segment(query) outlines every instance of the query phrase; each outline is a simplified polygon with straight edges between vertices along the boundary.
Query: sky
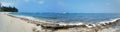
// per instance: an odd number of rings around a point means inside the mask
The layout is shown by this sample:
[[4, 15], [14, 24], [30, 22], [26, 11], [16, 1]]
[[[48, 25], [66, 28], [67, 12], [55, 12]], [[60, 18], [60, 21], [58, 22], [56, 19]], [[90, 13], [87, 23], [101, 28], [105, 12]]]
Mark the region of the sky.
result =
[[33, 12], [42, 13], [46, 12], [57, 13], [119, 13], [120, 11], [120, 0], [0, 0], [0, 1], [2, 4], [2, 6], [10, 6], [18, 8], [19, 12]]

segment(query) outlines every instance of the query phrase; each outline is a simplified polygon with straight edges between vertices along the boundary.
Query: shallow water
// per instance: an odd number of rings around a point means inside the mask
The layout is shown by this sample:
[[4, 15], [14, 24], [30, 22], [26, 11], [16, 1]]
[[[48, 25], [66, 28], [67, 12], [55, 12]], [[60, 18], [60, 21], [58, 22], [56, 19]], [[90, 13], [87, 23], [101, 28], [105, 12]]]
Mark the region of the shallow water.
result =
[[120, 14], [114, 13], [10, 13], [12, 14], [22, 16], [32, 17], [33, 18], [40, 19], [50, 22], [50, 21], [53, 22], [58, 22], [71, 23], [80, 23], [78, 22], [85, 23], [91, 23], [95, 24], [103, 21], [111, 21], [113, 19], [120, 18]]

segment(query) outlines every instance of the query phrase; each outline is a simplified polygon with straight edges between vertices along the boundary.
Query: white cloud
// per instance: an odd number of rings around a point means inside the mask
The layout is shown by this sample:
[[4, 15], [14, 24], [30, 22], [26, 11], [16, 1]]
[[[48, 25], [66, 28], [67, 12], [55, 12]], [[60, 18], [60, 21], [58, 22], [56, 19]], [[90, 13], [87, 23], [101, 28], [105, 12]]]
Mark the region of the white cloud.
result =
[[38, 0], [39, 5], [40, 4], [44, 4], [45, 2], [45, 0]]
[[15, 4], [16, 3], [6, 2], [1, 2], [2, 6], [14, 6]]

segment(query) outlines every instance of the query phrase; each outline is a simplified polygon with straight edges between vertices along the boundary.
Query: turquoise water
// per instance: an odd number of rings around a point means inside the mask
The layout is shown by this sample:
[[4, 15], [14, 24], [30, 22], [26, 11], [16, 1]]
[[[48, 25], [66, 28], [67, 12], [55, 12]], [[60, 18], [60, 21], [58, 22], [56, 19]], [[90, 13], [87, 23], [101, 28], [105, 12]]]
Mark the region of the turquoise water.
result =
[[70, 23], [75, 23], [79, 22], [86, 23], [96, 23], [104, 21], [108, 21], [113, 19], [120, 18], [120, 14], [116, 13], [10, 13], [16, 15], [25, 16], [32, 17], [38, 19], [43, 19], [49, 22], [49, 20], [58, 20], [55, 22], [59, 22]]

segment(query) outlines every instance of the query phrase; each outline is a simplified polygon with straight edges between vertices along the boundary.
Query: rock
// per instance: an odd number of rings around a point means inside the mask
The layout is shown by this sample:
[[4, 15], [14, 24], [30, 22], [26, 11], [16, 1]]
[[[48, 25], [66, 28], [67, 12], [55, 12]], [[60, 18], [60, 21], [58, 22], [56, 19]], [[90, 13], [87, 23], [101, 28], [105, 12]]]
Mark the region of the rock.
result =
[[93, 26], [93, 24], [88, 24], [88, 26]]
[[88, 26], [84, 25], [79, 25], [79, 27], [83, 27], [86, 28]]
[[34, 27], [33, 28], [32, 30], [35, 31], [38, 29]]
[[120, 20], [119, 18], [118, 20], [115, 21], [118, 22], [120, 21]]
[[36, 24], [36, 26], [40, 26], [40, 24]]
[[100, 24], [101, 26], [105, 26], [105, 24]]

